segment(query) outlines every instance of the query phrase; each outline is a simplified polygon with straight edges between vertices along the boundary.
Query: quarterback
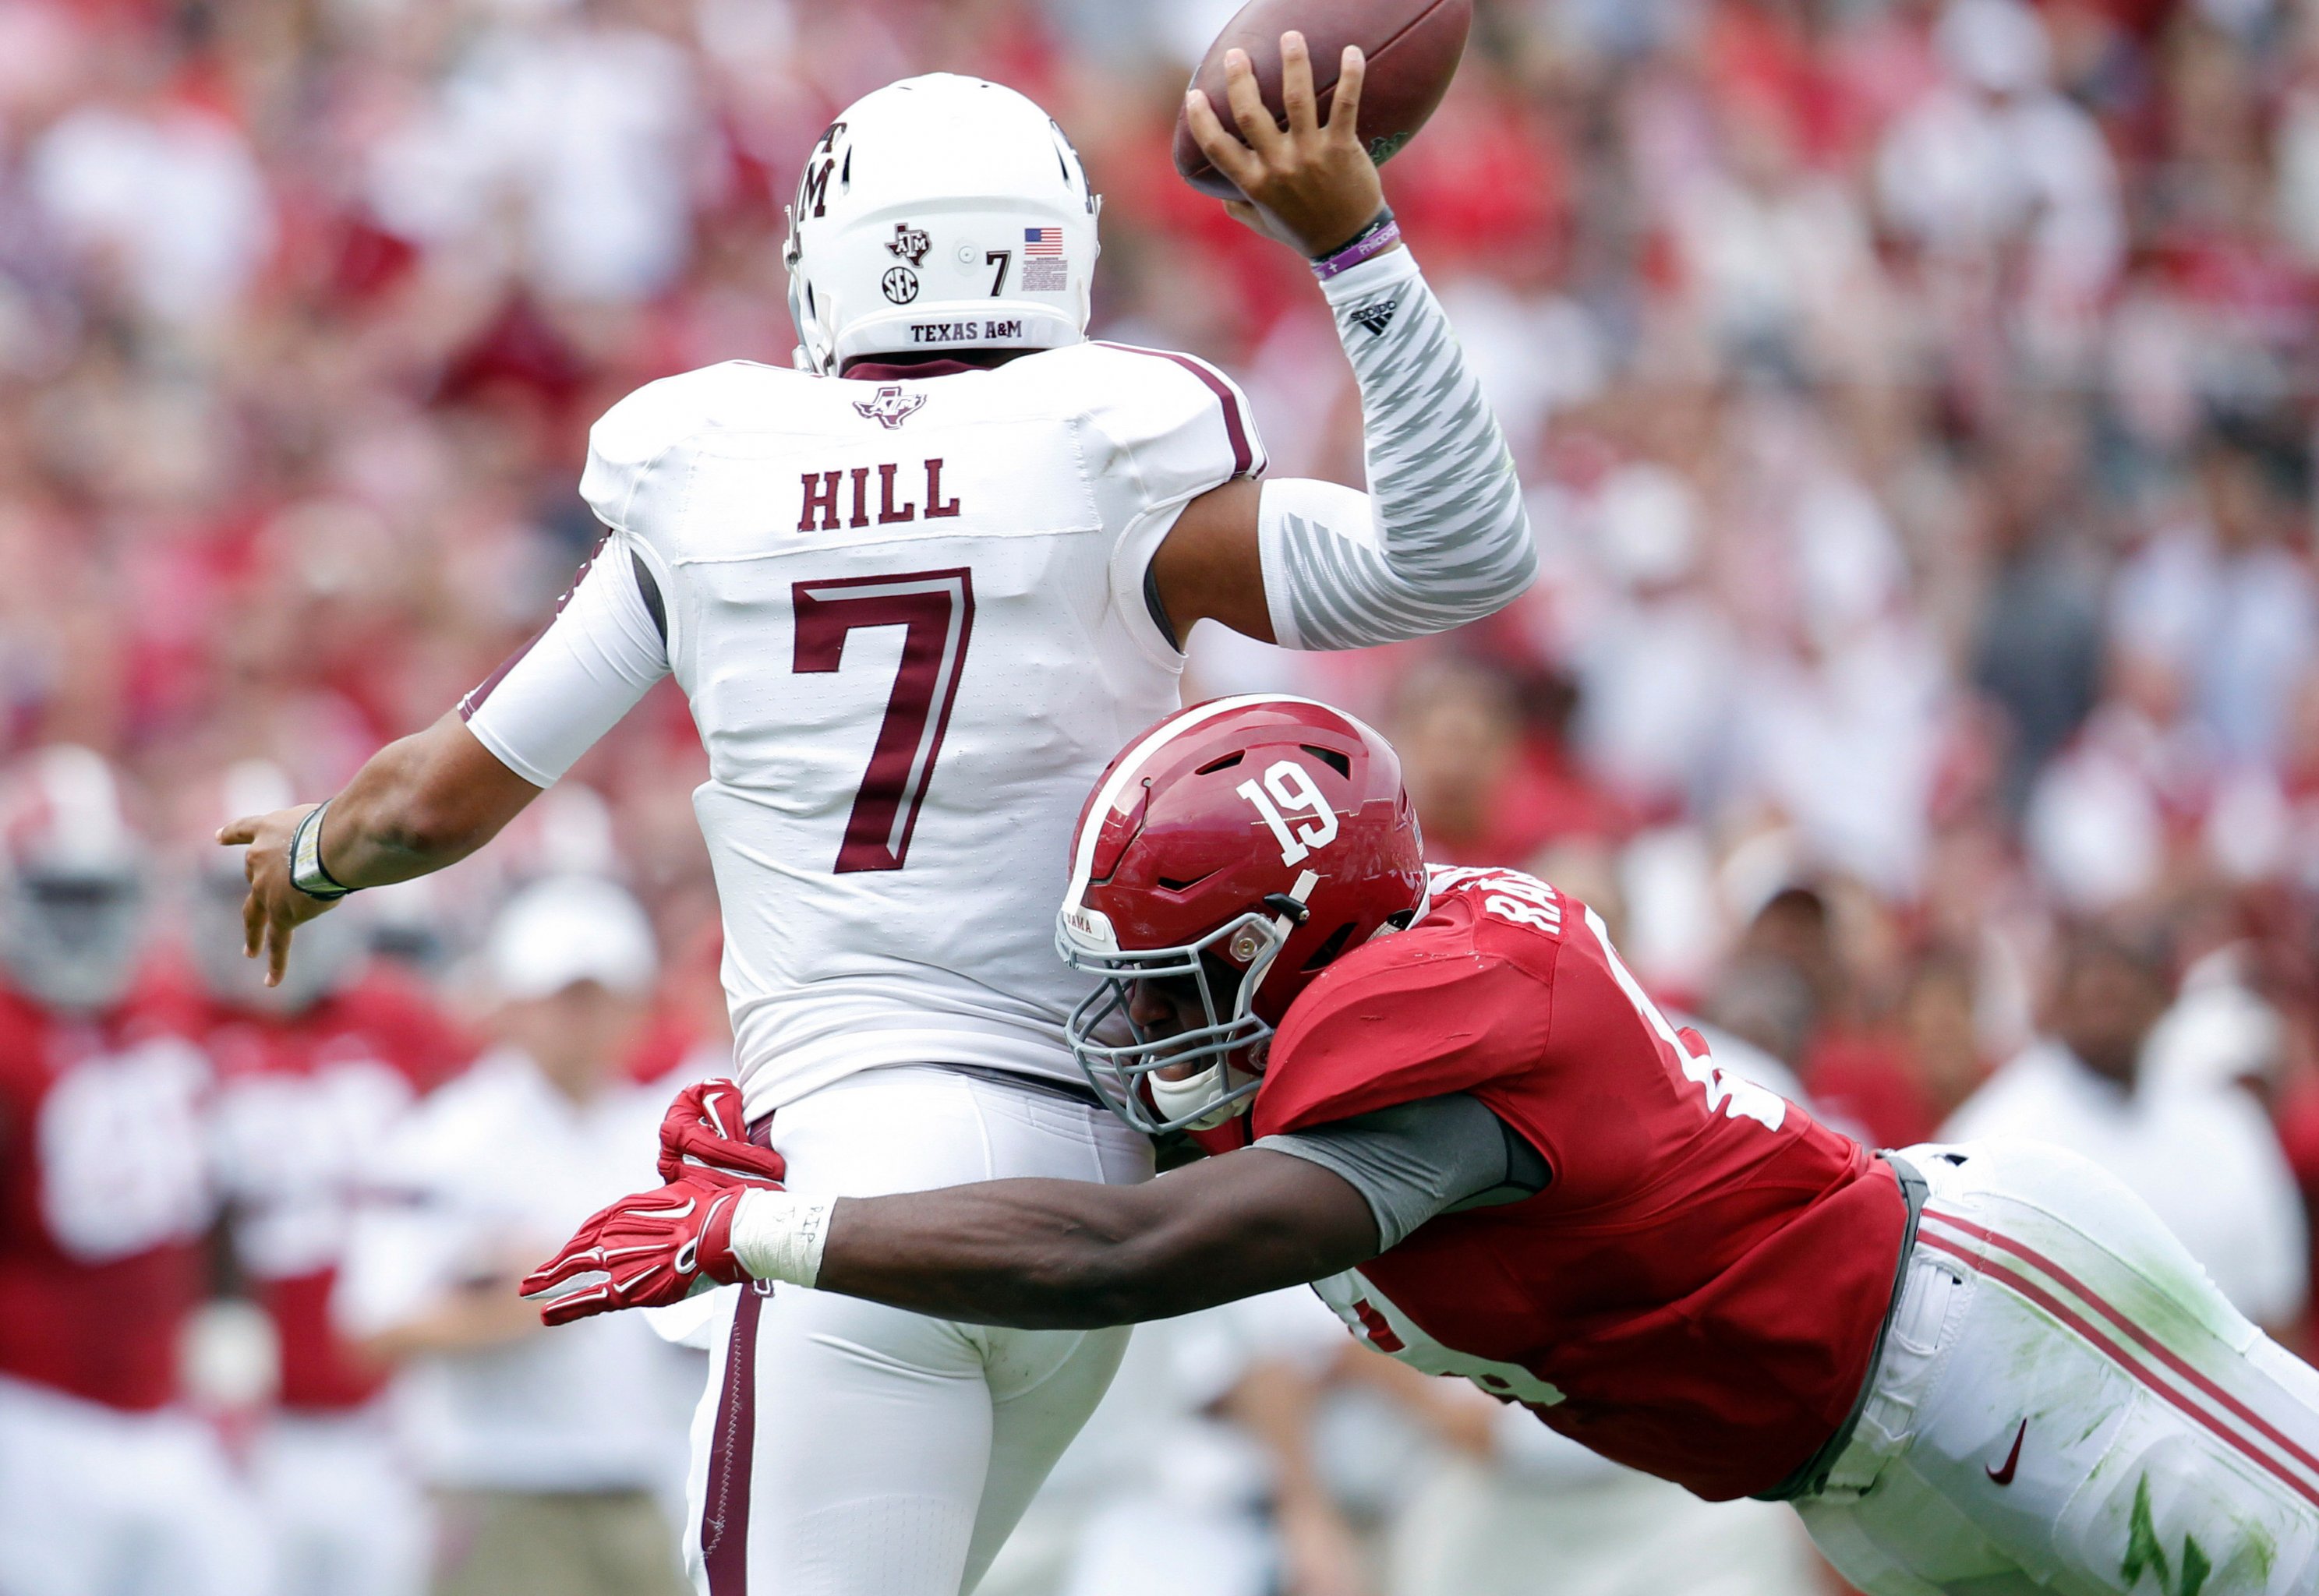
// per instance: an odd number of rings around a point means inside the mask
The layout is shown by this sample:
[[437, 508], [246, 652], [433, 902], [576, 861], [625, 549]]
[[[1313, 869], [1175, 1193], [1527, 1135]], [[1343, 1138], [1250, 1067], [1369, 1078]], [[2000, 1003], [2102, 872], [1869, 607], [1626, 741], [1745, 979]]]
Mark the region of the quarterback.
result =
[[[1123, 738], [1178, 705], [1182, 639], [1202, 618], [1295, 648], [1346, 648], [1437, 632], [1495, 610], [1529, 584], [1536, 559], [1507, 447], [1442, 312], [1398, 235], [1355, 128], [1363, 63], [1348, 51], [1328, 122], [1318, 121], [1304, 43], [1285, 36], [1286, 126], [1265, 113], [1245, 56], [1232, 62], [1229, 100], [1245, 145], [1199, 100], [1191, 114], [1211, 158], [1250, 196], [1239, 214], [1310, 257], [1361, 391], [1368, 490], [1273, 478], [1242, 393], [1194, 357], [1086, 338], [1099, 204], [1063, 131], [1023, 95], [980, 80], [940, 75], [897, 82], [850, 105], [811, 149], [790, 216], [795, 370], [738, 360], [646, 385], [596, 423], [581, 488], [609, 535], [543, 635], [434, 726], [384, 749], [328, 803], [238, 821], [220, 839], [248, 845], [248, 946], [279, 974], [295, 927], [340, 893], [437, 870], [482, 845], [666, 674], [685, 690], [710, 763], [695, 803], [719, 888], [743, 1118], [778, 1116], [793, 1189], [847, 1197], [1012, 1176], [1130, 1185], [1149, 1177], [1150, 1148], [1088, 1091], [1066, 1035], [1086, 978], [1055, 961], [1044, 931], [1080, 798]], [[694, 1439], [690, 1562], [702, 1590], [949, 1596], [972, 1584], [1112, 1376], [1126, 1332], [1105, 1326], [997, 1330], [821, 1293], [727, 1293]]]
[[1026, 1179], [857, 1201], [781, 1189], [782, 1116], [759, 1145], [714, 1139], [688, 1099], [671, 1116], [666, 1186], [607, 1208], [526, 1283], [551, 1321], [679, 1296], [702, 1278], [770, 1281], [776, 1296], [844, 1294], [979, 1324], [1070, 1328], [1168, 1315], [1307, 1281], [1361, 1339], [1425, 1373], [1461, 1376], [1603, 1455], [1716, 1498], [1790, 1500], [1836, 1569], [1872, 1596], [2305, 1593], [2319, 1586], [2319, 1377], [2234, 1312], [2156, 1218], [2116, 1180], [2075, 1156], [2032, 1143], [1928, 1145], [1874, 1156], [1782, 1098], [1719, 1070], [1697, 1032], [1672, 1025], [1624, 967], [1594, 913], [1547, 883], [1509, 870], [1426, 868], [1394, 751], [1358, 720], [1304, 699], [1234, 699], [1179, 711], [1132, 743], [1096, 787], [1078, 828], [1056, 936], [1067, 961], [1105, 979], [1073, 1018], [1073, 1042], [1091, 1084], [1141, 1129], [1189, 1129], [1212, 1156], [1134, 1188]]

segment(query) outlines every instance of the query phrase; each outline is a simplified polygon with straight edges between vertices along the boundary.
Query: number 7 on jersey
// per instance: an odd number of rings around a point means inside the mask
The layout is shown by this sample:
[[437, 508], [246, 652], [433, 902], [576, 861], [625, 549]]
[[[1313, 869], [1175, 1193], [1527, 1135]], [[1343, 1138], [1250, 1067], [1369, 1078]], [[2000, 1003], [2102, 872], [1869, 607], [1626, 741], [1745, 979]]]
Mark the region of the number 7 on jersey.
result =
[[901, 658], [865, 773], [851, 811], [833, 873], [901, 870], [951, 716], [972, 626], [973, 602], [970, 571], [956, 568], [893, 575], [794, 582], [792, 589], [795, 639], [793, 669], [799, 673], [835, 672], [841, 668], [846, 636], [855, 629], [897, 626], [906, 627]]

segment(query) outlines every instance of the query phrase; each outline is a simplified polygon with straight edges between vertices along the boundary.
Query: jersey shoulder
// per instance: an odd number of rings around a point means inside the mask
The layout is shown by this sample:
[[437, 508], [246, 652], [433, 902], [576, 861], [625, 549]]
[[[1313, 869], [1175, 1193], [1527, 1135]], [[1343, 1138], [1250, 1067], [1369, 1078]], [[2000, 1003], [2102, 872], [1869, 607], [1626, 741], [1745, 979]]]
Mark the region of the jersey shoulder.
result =
[[1268, 461], [1245, 394], [1232, 379], [1210, 363], [1187, 354], [1101, 341], [1087, 341], [1009, 362], [995, 374], [1003, 379], [1037, 383], [1042, 392], [1087, 423], [1103, 440], [1130, 457], [1153, 498], [1183, 497], [1236, 477], [1260, 475]]
[[613, 405], [591, 427], [581, 491], [600, 520], [618, 530], [631, 530], [653, 485], [654, 468], [691, 438], [724, 428], [778, 426], [789, 415], [805, 416], [824, 378], [782, 367], [736, 359], [646, 383]]
[[1548, 1043], [1557, 937], [1505, 914], [1514, 905], [1535, 910], [1529, 899], [1511, 899], [1495, 911], [1470, 888], [1438, 887], [1429, 913], [1408, 930], [1379, 938], [1341, 957], [1293, 1003], [1271, 1044], [1264, 1082], [1255, 1101], [1252, 1128], [1258, 1136], [1303, 1128], [1429, 1097], [1478, 1088], [1535, 1065]]

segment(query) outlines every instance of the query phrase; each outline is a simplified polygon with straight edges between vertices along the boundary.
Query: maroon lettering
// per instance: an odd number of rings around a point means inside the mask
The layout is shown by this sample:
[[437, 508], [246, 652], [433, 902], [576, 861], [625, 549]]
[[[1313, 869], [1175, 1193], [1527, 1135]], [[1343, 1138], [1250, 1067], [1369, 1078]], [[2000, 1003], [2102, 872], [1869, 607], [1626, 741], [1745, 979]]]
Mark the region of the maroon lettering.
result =
[[925, 511], [926, 518], [954, 517], [960, 514], [960, 503], [954, 497], [946, 503], [942, 499], [941, 476], [943, 462], [941, 457], [927, 458], [925, 463], [927, 481]]
[[936, 766], [967, 654], [974, 616], [970, 571], [955, 569], [793, 583], [794, 669], [800, 673], [837, 672], [843, 667], [845, 639], [855, 628], [905, 627], [901, 659], [864, 777], [856, 795], [834, 868], [836, 874], [903, 869], [914, 826]]
[[818, 530], [838, 530], [837, 500], [841, 471], [832, 470], [819, 473], [808, 472], [803, 473], [804, 504], [798, 527], [800, 532], [816, 531], [815, 516], [817, 508], [821, 518]]
[[866, 509], [867, 487], [870, 467], [852, 467], [852, 511], [849, 525], [853, 527], [862, 527], [870, 525]]
[[906, 502], [896, 506], [895, 485], [899, 465], [890, 463], [879, 465], [880, 479], [880, 508], [878, 518], [880, 525], [911, 521], [916, 518], [916, 504]]

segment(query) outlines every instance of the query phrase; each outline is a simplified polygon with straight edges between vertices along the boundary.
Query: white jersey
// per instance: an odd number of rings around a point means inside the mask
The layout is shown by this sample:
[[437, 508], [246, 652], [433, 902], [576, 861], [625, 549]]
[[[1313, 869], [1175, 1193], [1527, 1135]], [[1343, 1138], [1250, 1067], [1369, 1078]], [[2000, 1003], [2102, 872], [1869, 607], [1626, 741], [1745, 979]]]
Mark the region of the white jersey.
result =
[[476, 735], [520, 774], [548, 784], [665, 670], [685, 690], [711, 766], [695, 805], [718, 879], [736, 1057], [753, 1117], [866, 1067], [930, 1062], [991, 1067], [1078, 1081], [1062, 1023], [1087, 985], [1055, 955], [1051, 928], [1078, 807], [1111, 755], [1136, 732], [1178, 707], [1181, 654], [1149, 613], [1144, 584], [1150, 556], [1189, 499], [1264, 464], [1242, 398], [1228, 379], [1189, 357], [1096, 343], [1018, 357], [997, 368], [890, 381], [830, 378], [738, 361], [647, 385], [596, 425], [582, 491], [614, 534], [546, 635], [462, 706]]

